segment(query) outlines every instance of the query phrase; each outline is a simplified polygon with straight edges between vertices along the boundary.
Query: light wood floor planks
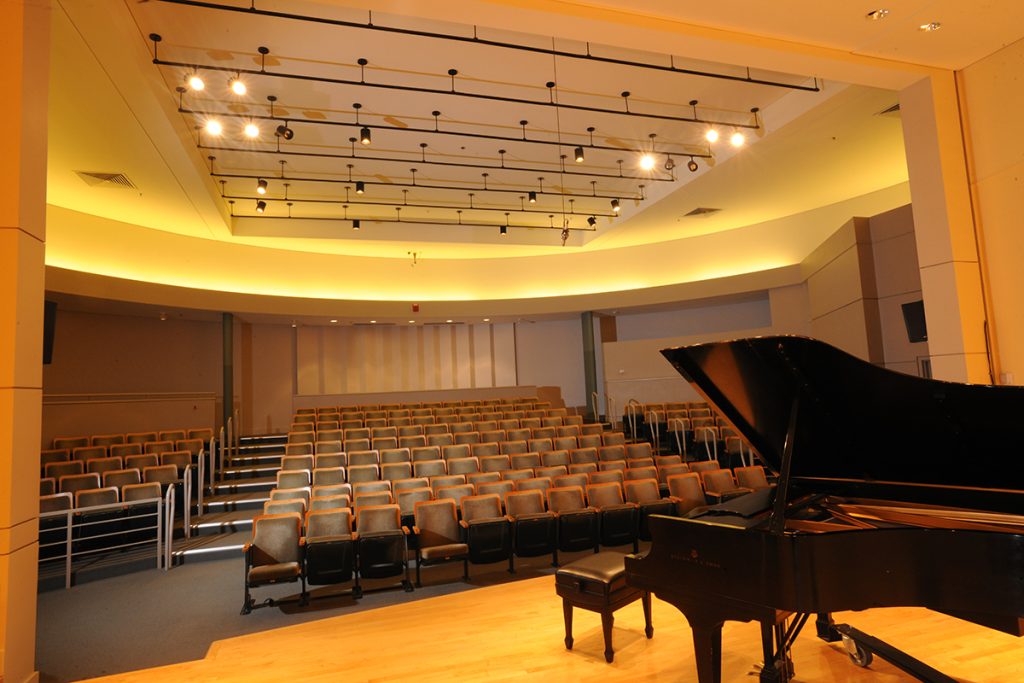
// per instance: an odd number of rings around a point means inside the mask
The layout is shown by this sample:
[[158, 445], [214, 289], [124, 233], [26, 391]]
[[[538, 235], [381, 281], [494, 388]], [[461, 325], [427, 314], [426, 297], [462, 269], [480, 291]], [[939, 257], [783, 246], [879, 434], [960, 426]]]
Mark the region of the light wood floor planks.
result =
[[[215, 642], [204, 660], [95, 679], [104, 683], [206, 681], [367, 681], [377, 683], [414, 680], [419, 682], [543, 680], [548, 681], [696, 681], [690, 632], [683, 616], [673, 606], [654, 600], [654, 639], [644, 639], [642, 606], [638, 601], [617, 612], [614, 632], [615, 662], [604, 663], [600, 618], [597, 613], [575, 610], [573, 652], [565, 651], [561, 601], [555, 594], [552, 575], [316, 621]], [[845, 621], [902, 649], [962, 681], [1001, 683], [1024, 681], [1024, 640], [921, 609], [892, 608], [836, 615], [837, 621]], [[911, 679], [877, 657], [870, 670], [854, 667], [839, 646], [817, 641], [809, 624], [793, 650], [797, 681], [891, 682]], [[759, 632], [756, 625], [729, 622], [723, 634], [723, 681], [755, 683], [752, 673], [759, 657]]]

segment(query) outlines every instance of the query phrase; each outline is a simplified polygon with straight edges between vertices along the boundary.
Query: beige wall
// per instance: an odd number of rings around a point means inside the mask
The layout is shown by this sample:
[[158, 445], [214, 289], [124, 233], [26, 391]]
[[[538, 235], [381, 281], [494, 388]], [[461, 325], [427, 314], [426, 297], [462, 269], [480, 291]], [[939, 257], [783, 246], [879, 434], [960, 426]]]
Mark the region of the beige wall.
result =
[[1024, 239], [1021, 228], [1021, 199], [1024, 195], [1024, 138], [1019, 125], [1020, 113], [1024, 108], [1024, 91], [1019, 78], [1024, 71], [1024, 41], [1019, 41], [968, 67], [961, 74], [961, 92], [967, 136], [969, 177], [981, 242], [981, 251], [990, 306], [990, 325], [994, 332], [997, 381], [1006, 384], [1024, 384], [1024, 318], [1019, 298], [1024, 287]]
[[523, 321], [515, 323], [515, 354], [517, 370], [517, 385], [553, 385], [561, 387], [565, 406], [581, 406], [587, 404], [583, 365], [582, 324], [579, 318], [564, 320], [531, 322]]

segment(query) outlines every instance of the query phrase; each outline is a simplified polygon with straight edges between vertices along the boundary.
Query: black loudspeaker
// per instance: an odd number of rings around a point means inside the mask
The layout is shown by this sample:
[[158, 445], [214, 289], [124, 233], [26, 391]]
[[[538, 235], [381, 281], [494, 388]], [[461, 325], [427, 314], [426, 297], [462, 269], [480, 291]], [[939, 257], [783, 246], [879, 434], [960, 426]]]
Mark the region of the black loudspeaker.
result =
[[902, 312], [908, 336], [910, 342], [914, 343], [927, 341], [927, 332], [925, 314], [923, 300], [919, 300], [902, 304]]
[[57, 302], [53, 301], [44, 301], [43, 338], [43, 364], [50, 364], [52, 360], [54, 338], [57, 310]]

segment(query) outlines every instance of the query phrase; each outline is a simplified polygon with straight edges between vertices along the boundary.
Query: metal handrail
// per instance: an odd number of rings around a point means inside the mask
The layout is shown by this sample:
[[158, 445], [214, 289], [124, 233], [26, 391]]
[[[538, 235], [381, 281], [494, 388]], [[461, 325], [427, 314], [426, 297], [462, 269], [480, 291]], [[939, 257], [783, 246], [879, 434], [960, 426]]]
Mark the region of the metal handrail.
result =
[[219, 431], [218, 446], [219, 464], [218, 473], [220, 476], [220, 480], [224, 478], [223, 474], [225, 465], [225, 430], [223, 426]]
[[632, 398], [627, 401], [625, 412], [625, 417], [629, 420], [631, 436], [632, 438], [636, 438], [636, 429], [637, 411], [642, 408], [641, 404], [635, 399]]
[[187, 465], [183, 471], [183, 499], [184, 503], [183, 514], [183, 523], [184, 535], [187, 540], [191, 537], [191, 529], [190, 525], [191, 517], [192, 487], [192, 482], [191, 473], [193, 468], [192, 465]]
[[593, 401], [593, 413], [595, 420], [599, 420], [600, 413], [599, 412], [599, 395], [596, 390], [591, 393], [591, 398]]
[[606, 393], [604, 394], [606, 405], [606, 421], [610, 423], [614, 429], [615, 421], [615, 413], [614, 409], [615, 403], [614, 399]]
[[714, 458], [712, 458], [711, 449], [708, 445], [708, 439], [705, 434], [704, 443], [705, 449], [709, 460], [713, 459], [718, 461], [718, 440], [714, 428], [706, 426], [699, 428], [706, 433], [704, 434], [710, 433], [711, 441], [714, 445]]
[[[134, 529], [130, 531], [143, 531], [150, 529], [156, 531], [156, 555], [157, 569], [161, 568], [164, 557], [165, 529], [163, 522], [164, 510], [160, 497], [135, 501], [112, 503], [64, 510], [39, 513], [39, 521], [63, 517], [65, 521], [65, 535], [63, 540], [56, 542], [44, 542], [40, 538], [39, 547], [41, 549], [64, 545], [63, 556], [48, 558], [40, 558], [39, 563], [54, 561], [62, 557], [64, 561], [65, 588], [69, 589], [72, 584], [72, 569], [74, 557], [89, 555], [153, 543], [153, 539], [117, 544], [96, 549], [75, 551], [73, 547], [73, 530], [103, 524], [109, 524], [112, 520], [107, 519], [74, 523], [76, 515], [109, 511], [125, 510], [133, 507], [151, 504], [156, 504], [157, 508], [156, 512], [151, 514], [156, 516], [156, 522], [153, 526]], [[126, 534], [122, 529], [115, 532], [96, 534], [88, 539], [114, 538]], [[52, 530], [42, 529], [43, 534]], [[149, 514], [137, 516], [141, 519]]]
[[209, 485], [212, 492], [215, 482], [216, 460], [217, 455], [216, 442], [215, 436], [211, 436], [209, 450]]
[[[677, 417], [668, 420], [668, 430], [674, 433], [677, 446], [677, 452], [682, 456], [684, 461], [686, 460], [687, 452], [686, 425], [688, 421], [684, 418]], [[672, 429], [673, 425], [677, 425], [678, 429]], [[682, 438], [679, 437], [682, 433]]]
[[205, 452], [201, 448], [199, 455], [197, 465], [197, 517], [201, 517], [203, 513], [204, 499], [205, 482], [204, 478], [205, 474]]
[[165, 526], [164, 562], [163, 568], [165, 572], [169, 570], [171, 563], [173, 540], [173, 526], [175, 514], [175, 506], [174, 489], [173, 485], [169, 485], [164, 496], [164, 508], [166, 511], [164, 522]]
[[[227, 421], [227, 440], [221, 445], [226, 445], [227, 451], [227, 455], [230, 461], [234, 454], [232, 450], [233, 446], [233, 418], [229, 417]], [[222, 479], [223, 477], [223, 471], [222, 473]]]
[[654, 447], [655, 453], [660, 452], [660, 433], [658, 429], [658, 416], [659, 414], [657, 410], [649, 410], [645, 417], [648, 428], [651, 434], [651, 441]]

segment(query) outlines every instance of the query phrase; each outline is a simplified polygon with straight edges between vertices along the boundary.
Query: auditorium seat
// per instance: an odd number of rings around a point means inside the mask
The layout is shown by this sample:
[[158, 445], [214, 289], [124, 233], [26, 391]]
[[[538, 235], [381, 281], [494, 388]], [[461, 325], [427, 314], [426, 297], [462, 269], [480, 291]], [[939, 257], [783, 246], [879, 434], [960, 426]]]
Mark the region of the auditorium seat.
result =
[[568, 474], [567, 466], [563, 465], [557, 465], [553, 466], [543, 466], [534, 468], [535, 477], [541, 477], [552, 478], [563, 475]]
[[734, 468], [734, 472], [736, 481], [738, 487], [747, 488], [754, 490], [769, 488], [773, 485], [768, 482], [763, 466], [754, 465], [753, 466], [739, 467]]
[[596, 448], [590, 447], [585, 448], [579, 448], [569, 451], [571, 465], [572, 464], [598, 463], [600, 459]]
[[[181, 439], [175, 441], [175, 451], [188, 451], [193, 457], [197, 457], [204, 450], [205, 444], [201, 439]], [[111, 455], [115, 455], [115, 453], [111, 453]]]
[[402, 462], [395, 462], [385, 463], [381, 465], [381, 476], [382, 480], [393, 481], [408, 479], [413, 476], [413, 467], [412, 462], [404, 461]]
[[465, 475], [452, 475], [442, 475], [431, 477], [428, 479], [430, 487], [435, 494], [442, 487], [459, 485], [467, 483]]
[[179, 478], [183, 476], [185, 468], [194, 463], [192, 454], [187, 451], [168, 451], [159, 455], [161, 465], [172, 465], [176, 467]]
[[413, 477], [424, 477], [430, 478], [447, 474], [447, 466], [445, 460], [418, 461], [413, 463]]
[[51, 462], [44, 465], [44, 472], [46, 477], [53, 478], [58, 480], [63, 476], [82, 474], [85, 472], [85, 466], [83, 461], [66, 461], [62, 462]]
[[263, 511], [263, 515], [292, 513], [296, 513], [300, 515], [305, 515], [307, 506], [304, 500], [300, 499], [292, 499], [288, 500], [268, 500], [264, 502]]
[[457, 459], [465, 459], [473, 456], [473, 447], [469, 444], [455, 444], [441, 447], [442, 458], [446, 461]]
[[424, 477], [417, 478], [415, 477], [392, 481], [392, 489], [396, 496], [399, 491], [420, 488], [429, 488], [429, 480]]
[[328, 510], [350, 508], [351, 504], [351, 499], [349, 495], [341, 494], [328, 496], [312, 496], [310, 500], [309, 509], [311, 511]]
[[316, 432], [316, 442], [328, 442], [335, 441], [341, 443], [344, 439], [344, 431], [339, 427], [332, 429], [318, 429]]
[[600, 434], [586, 434], [584, 433], [577, 437], [578, 448], [598, 448], [603, 445]]
[[638, 443], [625, 444], [625, 459], [636, 458], [649, 458], [654, 457], [651, 444], [647, 442], [638, 442]]
[[402, 584], [406, 591], [412, 591], [412, 586], [409, 580], [406, 558], [407, 548], [407, 535], [400, 522], [400, 511], [396, 504], [364, 508], [356, 515], [356, 532], [359, 536], [358, 573], [361, 578], [384, 578], [394, 576], [404, 576]]
[[573, 436], [556, 436], [552, 441], [552, 448], [556, 450], [574, 450], [579, 447], [577, 437]]
[[586, 504], [583, 487], [575, 486], [554, 487], [547, 490], [548, 509], [556, 514], [558, 522], [558, 543], [560, 551], [573, 552], [593, 548], [594, 552], [598, 552], [600, 543], [598, 510]]
[[424, 424], [424, 433], [428, 438], [428, 444], [429, 442], [429, 436], [436, 435], [449, 434], [447, 423], [439, 423], [435, 424]]
[[571, 473], [557, 476], [552, 478], [553, 486], [562, 488], [575, 486], [584, 489], [588, 482], [588, 473]]
[[343, 443], [343, 450], [351, 455], [352, 452], [357, 451], [366, 451], [371, 450], [371, 442], [369, 438], [350, 439], [346, 438]]
[[88, 436], [73, 436], [71, 437], [57, 437], [53, 439], [53, 449], [65, 449], [69, 451], [79, 447], [86, 447], [90, 445], [90, 440]]
[[707, 470], [700, 472], [706, 498], [709, 504], [715, 504], [749, 493], [752, 489], [737, 486], [731, 471], [727, 469], [719, 469], [717, 470]]
[[365, 449], [361, 450], [351, 450], [347, 451], [348, 463], [349, 467], [371, 465], [378, 466], [380, 461], [379, 451], [371, 449]]
[[87, 472], [94, 472], [100, 474], [102, 478], [103, 473], [122, 469], [123, 465], [121, 457], [104, 457], [102, 458], [94, 458], [86, 461], [86, 468]]
[[482, 472], [500, 472], [511, 469], [510, 457], [506, 455], [492, 455], [480, 457], [480, 467]]
[[412, 463], [411, 453], [409, 448], [401, 447], [397, 448], [380, 450], [379, 455], [381, 464], [402, 463]]
[[506, 430], [506, 441], [528, 441], [532, 436], [532, 430], [528, 426], [515, 429], [510, 429]]
[[353, 502], [353, 509], [357, 517], [361, 510], [370, 507], [384, 505], [388, 505], [394, 503], [393, 494], [389, 491], [377, 491], [373, 492], [358, 492], [354, 495]]
[[624, 474], [627, 467], [627, 463], [623, 461], [606, 461], [604, 462], [598, 462], [597, 467], [598, 471], [618, 471]]
[[653, 479], [657, 481], [658, 477], [657, 468], [652, 465], [651, 466], [632, 468], [626, 469], [624, 477], [626, 481], [646, 479]]
[[310, 474], [309, 470], [279, 470], [276, 476], [276, 486], [280, 489], [307, 487], [311, 485]]
[[603, 432], [603, 425], [599, 423], [586, 423], [581, 425], [580, 426], [580, 436], [600, 436]]
[[[655, 466], [659, 468], [659, 469], [666, 466], [680, 464], [684, 464], [681, 456], [677, 455], [664, 455], [662, 456], [654, 456], [653, 458]], [[639, 456], [642, 457], [650, 457], [648, 456]]]
[[346, 472], [344, 467], [330, 467], [328, 468], [313, 468], [311, 476], [311, 486], [326, 486], [346, 483]]
[[505, 495], [515, 490], [515, 485], [513, 481], [504, 480], [498, 481], [488, 481], [474, 480], [473, 484], [477, 495], [493, 494], [497, 494], [504, 500]]
[[107, 450], [106, 446], [99, 445], [93, 446], [76, 447], [72, 449], [72, 459], [85, 462], [92, 459], [103, 458], [107, 457]]
[[662, 498], [657, 480], [653, 477], [648, 479], [626, 480], [624, 484], [626, 500], [639, 505], [639, 535], [642, 540], [650, 540], [650, 534], [648, 526], [648, 519], [651, 514], [675, 515], [676, 503], [669, 498]]
[[[598, 453], [598, 457], [600, 461], [626, 461], [626, 450], [624, 446], [620, 445], [612, 445], [608, 446], [602, 446], [597, 449]], [[651, 460], [651, 464], [653, 465], [653, 460]]]
[[489, 482], [496, 482], [501, 480], [500, 472], [480, 472], [478, 473], [473, 473], [466, 475], [467, 482], [476, 486], [477, 484]]
[[402, 526], [411, 526], [414, 522], [413, 513], [415, 504], [422, 501], [428, 501], [433, 500], [433, 492], [429, 487], [424, 480], [424, 485], [418, 487], [399, 490], [395, 491], [395, 500], [399, 507]]
[[253, 539], [243, 547], [245, 558], [245, 594], [242, 614], [249, 614], [255, 605], [250, 589], [264, 585], [301, 580], [300, 602], [306, 602], [306, 589], [302, 563], [301, 516], [294, 513], [279, 515], [261, 515], [253, 519]]
[[398, 426], [398, 437], [424, 436], [424, 430], [422, 425], [411, 424], [407, 425]]
[[623, 432], [603, 432], [601, 435], [603, 445], [625, 445], [625, 436]]
[[285, 445], [285, 455], [312, 455], [314, 452], [314, 446], [313, 442], [304, 442], [300, 443], [289, 443]]
[[624, 481], [623, 470], [605, 470], [603, 471], [593, 472], [588, 474], [588, 486], [591, 485], [611, 483], [616, 483], [621, 489]]
[[172, 441], [183, 440], [187, 438], [186, 430], [182, 429], [160, 431], [158, 435], [158, 440], [163, 441]]
[[504, 495], [506, 513], [512, 521], [513, 547], [515, 554], [520, 557], [533, 557], [551, 553], [553, 566], [558, 565], [557, 520], [554, 514], [546, 509], [544, 493], [537, 490], [509, 492]]
[[314, 446], [314, 454], [317, 455], [325, 453], [343, 453], [343, 442], [340, 440], [331, 440], [329, 441], [317, 441]]
[[451, 445], [455, 443], [454, 436], [448, 432], [441, 433], [427, 434], [427, 442], [428, 446], [435, 446], [442, 447], [447, 445]]
[[463, 497], [473, 495], [474, 491], [473, 485], [466, 483], [454, 485], [437, 487], [434, 491], [434, 498], [437, 500], [448, 499], [453, 500], [458, 506]]
[[453, 432], [454, 443], [459, 444], [479, 444], [481, 441], [479, 432], [473, 431], [461, 431], [457, 432]]
[[541, 452], [557, 450], [553, 443], [553, 439], [545, 437], [537, 438], [532, 438], [532, 437], [526, 441], [530, 452]]
[[498, 442], [480, 442], [471, 446], [472, 455], [479, 458], [493, 456], [498, 456], [500, 453], [500, 448]]
[[376, 437], [371, 440], [371, 448], [378, 451], [388, 449], [395, 449], [399, 447], [399, 442], [397, 437], [390, 436], [386, 437]]
[[592, 483], [586, 487], [586, 496], [588, 503], [599, 511], [600, 519], [600, 545], [611, 547], [632, 544], [634, 553], [638, 552], [638, 535], [639, 513], [638, 506], [625, 500], [621, 483], [616, 482]]
[[517, 440], [513, 441], [499, 441], [499, 454], [508, 455], [515, 455], [530, 452], [527, 441], [525, 440]]
[[510, 456], [510, 467], [515, 470], [524, 469], [534, 469], [542, 466], [540, 453], [534, 452], [515, 454]]
[[415, 526], [413, 528], [413, 537], [416, 553], [416, 586], [421, 587], [421, 567], [453, 561], [463, 561], [463, 579], [468, 581], [468, 545], [462, 541], [457, 516], [457, 506], [455, 501], [450, 499], [416, 502], [414, 509]]
[[438, 460], [442, 459], [442, 448], [438, 446], [425, 446], [421, 447], [415, 447], [411, 449], [411, 455], [413, 463], [420, 461]]
[[96, 489], [101, 487], [100, 475], [96, 473], [85, 473], [81, 474], [71, 474], [58, 477], [58, 489], [60, 493], [69, 493], [73, 494], [78, 491], [90, 489]]
[[48, 496], [56, 494], [57, 490], [57, 483], [55, 479], [44, 477], [40, 479], [39, 496]]
[[571, 463], [570, 453], [566, 450], [549, 450], [540, 452], [542, 465], [546, 467], [561, 466], [568, 467]]
[[[343, 508], [333, 509], [311, 510], [305, 516], [306, 535], [305, 540], [305, 569], [308, 585], [328, 585], [348, 582], [353, 579], [356, 559], [356, 538], [353, 534], [353, 520], [351, 511]], [[354, 589], [353, 594], [358, 595], [361, 591]]]
[[451, 474], [457, 474], [466, 475], [480, 472], [480, 464], [478, 459], [474, 457], [466, 458], [455, 458], [447, 461], [447, 471]]
[[548, 477], [526, 477], [513, 480], [515, 485], [515, 491], [537, 490], [545, 492], [552, 487], [552, 479]]
[[126, 485], [133, 485], [142, 483], [140, 470], [132, 468], [128, 469], [110, 470], [102, 473], [102, 487], [114, 487], [120, 490]]
[[[587, 462], [585, 463], [571, 463], [568, 468], [569, 474], [586, 475], [592, 472], [599, 471], [599, 464], [592, 462]], [[613, 465], [616, 463], [602, 463], [605, 465]]]
[[421, 434], [415, 435], [406, 435], [398, 437], [398, 447], [410, 449], [416, 447], [427, 446], [427, 440], [425, 436]]
[[501, 498], [495, 494], [464, 496], [460, 503], [461, 515], [460, 525], [463, 530], [463, 536], [468, 547], [469, 561], [475, 564], [488, 564], [507, 560], [509, 564], [508, 571], [514, 574], [514, 566], [511, 525], [509, 518], [503, 515]]
[[174, 445], [173, 441], [162, 440], [160, 441], [150, 441], [145, 443], [143, 449], [145, 454], [149, 454], [158, 455], [162, 453], [169, 452], [174, 450]]
[[687, 464], [691, 472], [701, 473], [702, 472], [721, 469], [719, 461], [715, 459], [708, 460], [694, 461]]
[[124, 444], [124, 434], [108, 434], [106, 435], [93, 435], [90, 440], [90, 445], [95, 446], [103, 446], [109, 448], [110, 445], [119, 444]]
[[516, 481], [516, 480], [533, 478], [534, 474], [532, 469], [507, 469], [500, 472], [502, 480]]
[[70, 460], [70, 449], [46, 449], [40, 451], [40, 470], [45, 472], [45, 467], [48, 463], [67, 462]]
[[146, 467], [142, 470], [142, 478], [144, 483], [157, 483], [161, 485], [161, 491], [165, 493], [167, 486], [176, 484], [180, 479], [176, 465], [157, 465]]
[[695, 508], [704, 506], [706, 502], [699, 474], [695, 473], [684, 473], [669, 476], [667, 480], [669, 492], [669, 499], [676, 505], [676, 514], [683, 517]]

